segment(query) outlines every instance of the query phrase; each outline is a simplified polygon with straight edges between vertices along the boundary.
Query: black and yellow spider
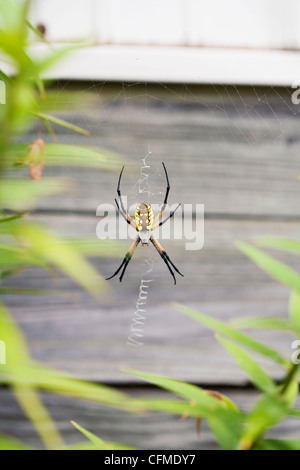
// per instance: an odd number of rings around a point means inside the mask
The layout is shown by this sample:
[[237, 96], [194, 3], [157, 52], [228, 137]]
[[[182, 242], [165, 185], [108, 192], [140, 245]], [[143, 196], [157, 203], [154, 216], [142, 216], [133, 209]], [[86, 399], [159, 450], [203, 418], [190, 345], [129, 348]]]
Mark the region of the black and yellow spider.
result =
[[159, 213], [155, 219], [151, 206], [147, 203], [141, 203], [137, 205], [135, 213], [134, 220], [130, 217], [123, 204], [120, 187], [122, 174], [125, 167], [123, 167], [120, 174], [118, 184], [117, 191], [119, 202], [115, 199], [116, 204], [119, 211], [127, 223], [131, 225], [138, 233], [129, 250], [126, 254], [121, 265], [114, 274], [106, 279], [108, 280], [116, 276], [121, 270], [123, 267], [119, 280], [121, 282], [127, 267], [132, 257], [137, 246], [141, 242], [143, 246], [149, 246], [149, 241], [152, 243], [166, 264], [174, 280], [174, 284], [176, 284], [176, 279], [173, 271], [171, 265], [177, 273], [183, 276], [170, 259], [167, 253], [153, 235], [152, 231], [161, 226], [172, 217], [181, 204], [180, 204], [163, 220], [159, 222], [167, 204], [168, 196], [170, 188], [169, 180], [166, 168], [164, 163], [162, 163], [165, 172], [167, 183], [167, 187], [164, 201]]

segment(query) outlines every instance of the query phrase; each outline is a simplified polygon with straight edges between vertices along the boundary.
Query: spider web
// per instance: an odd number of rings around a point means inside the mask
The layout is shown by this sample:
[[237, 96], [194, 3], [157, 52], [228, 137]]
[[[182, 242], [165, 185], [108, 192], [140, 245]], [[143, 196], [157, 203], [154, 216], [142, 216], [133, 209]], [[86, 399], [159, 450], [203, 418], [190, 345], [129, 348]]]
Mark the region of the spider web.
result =
[[[149, 178], [149, 188], [152, 203], [160, 204], [165, 190], [165, 181], [161, 162], [165, 161], [168, 166], [171, 180], [173, 174], [184, 202], [203, 202], [206, 206], [206, 212], [211, 215], [232, 214], [243, 217], [248, 216], [299, 217], [300, 210], [296, 201], [298, 194], [297, 174], [299, 167], [298, 147], [299, 137], [299, 105], [292, 104], [293, 89], [271, 87], [265, 88], [252, 86], [244, 87], [233, 85], [217, 86], [213, 84], [205, 86], [197, 86], [186, 84], [171, 85], [163, 83], [116, 83], [103, 82], [76, 83], [77, 97], [86, 104], [80, 111], [68, 110], [68, 100], [65, 107], [66, 119], [87, 129], [92, 133], [92, 137], [88, 139], [72, 134], [60, 136], [69, 143], [79, 143], [85, 145], [97, 145], [125, 156], [129, 167], [124, 170], [124, 179], [132, 177], [128, 186], [125, 182], [123, 192], [133, 203], [139, 200], [139, 176], [142, 159], [150, 154], [151, 170]], [[72, 89], [74, 83], [58, 81], [55, 86], [58, 97], [64, 90]], [[73, 169], [73, 177], [81, 175]], [[294, 199], [287, 194], [292, 192], [296, 195]], [[195, 191], [199, 184], [199, 194]], [[283, 197], [278, 197], [280, 191]]]

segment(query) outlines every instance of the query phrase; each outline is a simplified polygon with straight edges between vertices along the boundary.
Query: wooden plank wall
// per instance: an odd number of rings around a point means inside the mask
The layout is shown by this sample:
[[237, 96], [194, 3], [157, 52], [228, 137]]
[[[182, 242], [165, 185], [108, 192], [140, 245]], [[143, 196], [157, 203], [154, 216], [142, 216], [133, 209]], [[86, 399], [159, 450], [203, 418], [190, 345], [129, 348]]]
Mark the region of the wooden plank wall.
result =
[[[222, 351], [209, 331], [175, 311], [171, 304], [174, 299], [223, 320], [248, 315], [287, 315], [288, 290], [276, 283], [249, 261], [234, 246], [235, 239], [251, 242], [257, 235], [280, 235], [298, 238], [300, 209], [299, 203], [300, 185], [297, 179], [299, 166], [299, 121], [296, 107], [292, 108], [288, 91], [226, 88], [150, 87], [138, 85], [104, 86], [81, 84], [78, 92], [86, 92], [87, 108], [64, 115], [73, 122], [87, 127], [94, 135], [90, 138], [59, 131], [59, 142], [98, 145], [122, 153], [128, 160], [122, 183], [123, 194], [132, 202], [137, 201], [136, 186], [143, 159], [151, 149], [148, 161], [151, 165], [149, 180], [154, 202], [161, 202], [166, 188], [161, 161], [166, 162], [171, 182], [170, 203], [205, 204], [205, 242], [201, 251], [185, 251], [185, 240], [165, 240], [164, 244], [171, 257], [185, 275], [175, 287], [164, 264], [152, 249], [140, 247], [121, 285], [117, 279], [111, 280], [112, 292], [99, 306], [84, 292], [78, 302], [64, 299], [6, 298], [28, 336], [34, 356], [60, 368], [70, 370], [90, 379], [108, 382], [131, 381], [119, 368], [130, 366], [197, 382], [231, 384], [244, 382], [244, 376]], [[75, 191], [40, 201], [34, 217], [59, 232], [71, 236], [94, 236], [99, 218], [95, 214], [99, 203], [114, 203], [118, 174], [85, 169], [60, 167], [46, 169], [45, 176], [54, 174], [72, 178], [76, 184]], [[136, 308], [142, 274], [146, 269], [145, 261], [149, 256], [155, 261], [148, 293], [146, 318], [143, 327], [143, 346], [132, 351], [126, 344]], [[21, 286], [49, 287], [49, 275], [32, 269], [29, 274], [20, 274], [13, 282]], [[280, 333], [256, 333], [261, 339], [279, 348], [286, 357], [290, 355], [291, 338]], [[121, 259], [93, 259], [96, 268], [105, 276], [112, 275]], [[299, 260], [291, 256], [280, 257], [299, 269]], [[77, 291], [78, 287], [65, 280], [63, 286]], [[130, 243], [124, 240], [124, 254]]]
[[[117, 385], [139, 383], [122, 371], [123, 367], [135, 368], [215, 387], [239, 387], [248, 383], [246, 377], [221, 348], [210, 331], [174, 310], [172, 302], [177, 301], [191, 306], [220, 320], [246, 316], [287, 316], [289, 292], [266, 275], [235, 248], [235, 240], [252, 241], [254, 237], [262, 235], [279, 235], [299, 238], [300, 183], [297, 179], [300, 166], [300, 132], [298, 108], [291, 103], [290, 90], [219, 87], [155, 86], [127, 84], [77, 84], [57, 83], [58, 95], [64, 88], [77, 89], [87, 104], [75, 112], [68, 109], [62, 115], [93, 132], [91, 139], [58, 129], [59, 142], [98, 145], [123, 154], [127, 161], [122, 183], [123, 194], [135, 203], [137, 196], [137, 184], [142, 161], [150, 150], [150, 186], [155, 204], [162, 200], [166, 187], [161, 161], [166, 163], [171, 183], [170, 203], [205, 204], [205, 243], [201, 251], [185, 251], [185, 240], [165, 240], [164, 244], [170, 256], [185, 276], [174, 286], [166, 267], [152, 248], [140, 248], [130, 265], [122, 284], [116, 279], [109, 282], [113, 290], [98, 304], [67, 279], [62, 278], [61, 286], [81, 295], [79, 299], [6, 296], [5, 300], [27, 336], [33, 357], [55, 367], [72, 372], [81, 377]], [[113, 203], [119, 173], [61, 167], [46, 168], [45, 176], [58, 175], [70, 177], [76, 182], [76, 191], [40, 201], [33, 218], [67, 236], [95, 236], [97, 223], [96, 208], [100, 203]], [[139, 295], [140, 284], [149, 258], [154, 260], [149, 287], [141, 346], [134, 348], [127, 345]], [[48, 275], [40, 270], [32, 269], [8, 282], [21, 287], [53, 287]], [[293, 337], [277, 332], [252, 332], [263, 342], [279, 349], [286, 357], [290, 357]], [[112, 275], [122, 259], [92, 258], [93, 265], [105, 276]], [[297, 257], [275, 253], [280, 258], [299, 271], [300, 263]], [[282, 374], [273, 364], [260, 360], [276, 379]], [[124, 241], [124, 253], [130, 241]], [[35, 137], [34, 129], [27, 140]]]

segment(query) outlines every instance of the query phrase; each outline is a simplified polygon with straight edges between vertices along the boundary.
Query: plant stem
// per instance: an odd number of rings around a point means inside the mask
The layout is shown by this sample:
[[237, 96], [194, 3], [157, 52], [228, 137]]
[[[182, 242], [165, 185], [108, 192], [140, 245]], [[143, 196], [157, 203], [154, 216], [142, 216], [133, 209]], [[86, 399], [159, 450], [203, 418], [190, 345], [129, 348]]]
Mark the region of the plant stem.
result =
[[289, 371], [288, 372], [286, 376], [283, 380], [281, 386], [282, 384], [282, 389], [280, 393], [282, 395], [286, 392], [288, 388], [295, 376], [298, 370], [299, 366], [299, 364], [293, 364], [293, 365]]

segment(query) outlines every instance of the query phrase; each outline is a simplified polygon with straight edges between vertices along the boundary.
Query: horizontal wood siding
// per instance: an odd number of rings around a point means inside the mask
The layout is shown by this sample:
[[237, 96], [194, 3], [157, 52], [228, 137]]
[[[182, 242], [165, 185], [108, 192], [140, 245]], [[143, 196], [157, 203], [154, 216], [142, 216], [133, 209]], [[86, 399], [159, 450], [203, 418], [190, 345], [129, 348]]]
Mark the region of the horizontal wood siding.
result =
[[[112, 290], [100, 306], [67, 279], [62, 278], [59, 285], [79, 295], [79, 299], [56, 297], [47, 298], [6, 296], [6, 301], [28, 337], [33, 356], [50, 364], [93, 380], [124, 383], [136, 380], [119, 371], [122, 366], [134, 367], [202, 383], [233, 385], [245, 384], [246, 378], [215, 340], [212, 332], [175, 311], [171, 304], [174, 300], [191, 306], [216, 318], [227, 321], [235, 317], [252, 316], [287, 316], [289, 292], [264, 273], [235, 248], [235, 240], [251, 242], [256, 236], [275, 235], [299, 238], [299, 197], [300, 185], [297, 179], [300, 163], [298, 118], [289, 104], [289, 94], [283, 90], [270, 92], [260, 90], [171, 88], [104, 86], [101, 92], [91, 85], [90, 94], [86, 93], [87, 102], [93, 107], [81, 106], [81, 112], [65, 113], [64, 116], [92, 131], [91, 139], [59, 129], [59, 142], [98, 145], [122, 153], [128, 160], [123, 174], [122, 189], [130, 204], [137, 201], [137, 187], [142, 161], [149, 151], [151, 203], [162, 203], [165, 190], [165, 178], [161, 162], [167, 165], [171, 184], [170, 203], [205, 204], [204, 248], [199, 251], [186, 250], [186, 240], [161, 240], [170, 256], [185, 276], [175, 287], [166, 267], [152, 247], [138, 249], [121, 284], [116, 279], [110, 282]], [[74, 191], [40, 201], [33, 217], [64, 235], [77, 237], [88, 236], [96, 239], [96, 228], [100, 218], [95, 215], [100, 203], [114, 203], [119, 169], [112, 173], [60, 166], [45, 169], [45, 176], [63, 176], [74, 180]], [[141, 348], [133, 349], [127, 346], [147, 257], [154, 258], [153, 281], [149, 288]], [[10, 280], [14, 286], [47, 288], [56, 286], [45, 272], [33, 269]], [[291, 354], [292, 336], [274, 332], [255, 332], [256, 337], [278, 349], [288, 358]], [[105, 278], [115, 271], [121, 260], [108, 258], [91, 260]], [[280, 259], [296, 269], [300, 270], [300, 258], [276, 253]], [[274, 365], [261, 361], [275, 378], [279, 378], [282, 372]], [[131, 241], [124, 240], [124, 255]], [[90, 85], [82, 84], [82, 91], [89, 89]], [[35, 137], [33, 133], [28, 136], [28, 142]], [[186, 217], [193, 217], [192, 209]]]

